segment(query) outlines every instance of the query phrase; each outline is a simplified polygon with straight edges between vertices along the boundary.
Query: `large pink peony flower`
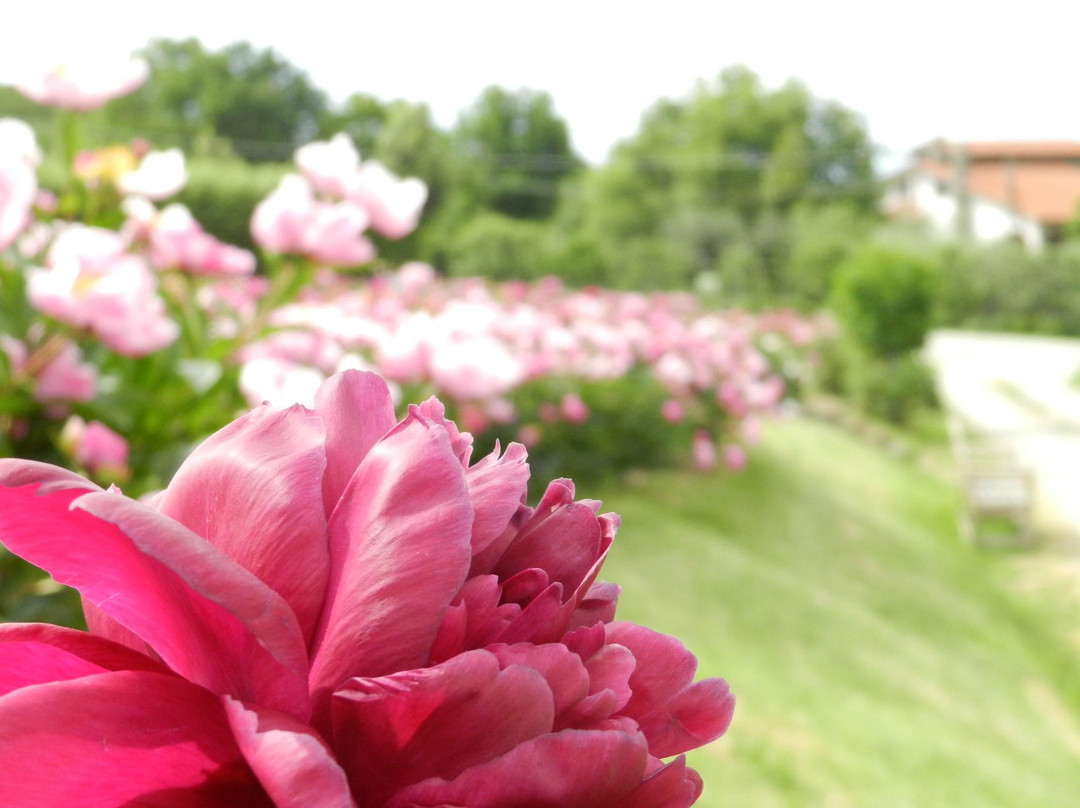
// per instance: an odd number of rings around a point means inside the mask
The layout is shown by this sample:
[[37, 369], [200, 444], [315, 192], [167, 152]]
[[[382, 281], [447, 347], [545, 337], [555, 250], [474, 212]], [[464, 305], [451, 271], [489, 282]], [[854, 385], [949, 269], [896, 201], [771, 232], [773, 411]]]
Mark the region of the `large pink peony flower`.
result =
[[0, 538], [15, 552], [81, 592], [90, 633], [37, 624], [0, 625], [0, 804], [7, 806], [277, 806], [284, 808], [447, 806], [687, 806], [702, 787], [680, 754], [719, 736], [728, 726], [734, 701], [722, 679], [692, 682], [696, 662], [677, 640], [633, 624], [613, 622], [618, 587], [594, 582], [619, 522], [590, 500], [576, 502], [568, 480], [552, 482], [536, 509], [523, 505], [528, 468], [523, 446], [513, 444], [470, 465], [471, 437], [457, 430], [433, 398], [396, 423], [386, 385], [375, 375], [348, 371], [325, 382], [312, 408], [255, 409], [198, 446], [166, 490], [146, 504], [98, 488], [75, 474], [31, 461], [0, 460]]

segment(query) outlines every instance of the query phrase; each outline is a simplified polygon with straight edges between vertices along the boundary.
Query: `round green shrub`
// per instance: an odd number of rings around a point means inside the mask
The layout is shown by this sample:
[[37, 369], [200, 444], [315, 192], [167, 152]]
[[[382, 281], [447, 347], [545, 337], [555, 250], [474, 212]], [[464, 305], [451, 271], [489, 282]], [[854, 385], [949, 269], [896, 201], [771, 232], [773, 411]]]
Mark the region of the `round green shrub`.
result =
[[938, 273], [935, 267], [924, 259], [895, 250], [872, 246], [863, 249], [851, 256], [838, 268], [831, 300], [832, 306], [848, 337], [865, 350], [879, 357], [897, 356], [921, 346], [931, 324], [938, 287]]
[[937, 404], [936, 386], [932, 371], [914, 351], [901, 356], [885, 359], [869, 357], [851, 368], [856, 395], [862, 409], [869, 414], [897, 424], [907, 424], [916, 410], [934, 408]]

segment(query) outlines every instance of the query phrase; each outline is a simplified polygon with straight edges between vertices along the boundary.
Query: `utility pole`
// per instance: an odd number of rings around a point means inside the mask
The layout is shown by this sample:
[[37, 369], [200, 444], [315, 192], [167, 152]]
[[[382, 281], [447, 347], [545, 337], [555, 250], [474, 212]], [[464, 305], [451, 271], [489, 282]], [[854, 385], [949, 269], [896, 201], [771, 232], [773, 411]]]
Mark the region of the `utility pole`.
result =
[[967, 150], [964, 144], [956, 143], [953, 147], [953, 194], [956, 207], [955, 216], [956, 236], [959, 241], [966, 242], [970, 240], [972, 235], [970, 194], [967, 185], [969, 162]]

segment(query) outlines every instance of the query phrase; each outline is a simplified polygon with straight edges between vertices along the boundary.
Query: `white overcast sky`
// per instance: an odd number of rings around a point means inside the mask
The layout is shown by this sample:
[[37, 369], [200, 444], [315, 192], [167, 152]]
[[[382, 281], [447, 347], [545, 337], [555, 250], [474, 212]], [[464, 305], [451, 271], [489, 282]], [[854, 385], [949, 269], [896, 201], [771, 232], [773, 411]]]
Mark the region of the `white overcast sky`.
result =
[[642, 113], [659, 97], [683, 97], [698, 79], [710, 79], [731, 63], [747, 64], [772, 88], [795, 76], [820, 97], [834, 99], [862, 114], [888, 165], [914, 147], [937, 136], [961, 140], [1026, 139], [1080, 139], [1080, 4], [1074, 0], [1029, 0], [1014, 2], [829, 0], [709, 2], [682, 0], [642, 3], [595, 0], [416, 2], [399, 1], [334, 3], [323, 0], [249, 3], [226, 0], [173, 2], [0, 0], [0, 82], [35, 62], [59, 63], [70, 50], [133, 51], [152, 37], [197, 37], [214, 49], [240, 39], [280, 51], [337, 100], [354, 91], [429, 103], [439, 124], [448, 127], [488, 84], [546, 90], [569, 125], [576, 150], [592, 163], [599, 163], [617, 140], [634, 134]]

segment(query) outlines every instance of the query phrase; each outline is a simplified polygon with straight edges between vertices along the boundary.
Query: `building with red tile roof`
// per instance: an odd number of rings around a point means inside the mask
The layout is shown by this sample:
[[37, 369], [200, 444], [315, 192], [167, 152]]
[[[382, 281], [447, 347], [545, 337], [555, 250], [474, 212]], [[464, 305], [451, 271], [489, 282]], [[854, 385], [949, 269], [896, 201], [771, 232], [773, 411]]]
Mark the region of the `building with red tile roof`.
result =
[[956, 143], [938, 139], [914, 151], [910, 166], [889, 181], [884, 203], [886, 212], [895, 217], [924, 219], [939, 234], [978, 241], [1016, 239], [1034, 251], [1060, 238], [1063, 225], [1080, 213], [1080, 141], [992, 142]]

